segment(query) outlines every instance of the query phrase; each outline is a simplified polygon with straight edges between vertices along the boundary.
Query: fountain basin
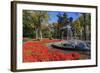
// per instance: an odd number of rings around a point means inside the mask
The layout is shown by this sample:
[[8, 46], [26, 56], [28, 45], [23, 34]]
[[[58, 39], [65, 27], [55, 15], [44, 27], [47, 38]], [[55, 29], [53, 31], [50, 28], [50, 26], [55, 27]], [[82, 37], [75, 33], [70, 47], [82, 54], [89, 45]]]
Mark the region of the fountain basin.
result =
[[90, 47], [91, 43], [89, 42], [78, 40], [68, 40], [70, 41], [59, 42], [51, 44], [52, 47], [55, 48], [66, 50], [80, 51], [90, 51]]

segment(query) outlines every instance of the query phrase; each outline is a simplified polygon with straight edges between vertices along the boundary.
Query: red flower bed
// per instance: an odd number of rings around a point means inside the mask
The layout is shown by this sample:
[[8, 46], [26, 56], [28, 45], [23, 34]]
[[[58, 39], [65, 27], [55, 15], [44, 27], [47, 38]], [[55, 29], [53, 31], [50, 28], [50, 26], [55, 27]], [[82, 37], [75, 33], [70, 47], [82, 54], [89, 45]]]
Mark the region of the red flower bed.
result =
[[39, 42], [41, 43], [46, 43], [57, 42], [62, 41], [60, 40], [54, 40], [44, 39]]
[[72, 52], [72, 53], [65, 54], [58, 50], [51, 51], [49, 48], [42, 44], [52, 42], [56, 42], [59, 40], [49, 40], [51, 41], [47, 40], [48, 41], [44, 40], [41, 40], [43, 41], [35, 42], [27, 42], [23, 44], [23, 62], [34, 62], [49, 61], [54, 61], [69, 60], [75, 60], [80, 58], [80, 54], [76, 52]]

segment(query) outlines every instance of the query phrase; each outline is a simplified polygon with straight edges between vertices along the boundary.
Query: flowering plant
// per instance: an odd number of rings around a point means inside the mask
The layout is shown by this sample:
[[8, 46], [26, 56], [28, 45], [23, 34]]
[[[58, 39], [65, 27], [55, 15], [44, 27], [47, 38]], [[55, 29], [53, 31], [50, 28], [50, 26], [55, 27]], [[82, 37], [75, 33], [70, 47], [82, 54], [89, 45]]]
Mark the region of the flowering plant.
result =
[[47, 40], [47, 42], [46, 41], [45, 39], [44, 41], [34, 42], [28, 42], [24, 43], [23, 48], [23, 62], [35, 62], [50, 61], [56, 61], [71, 60], [76, 60], [80, 58], [80, 54], [76, 52], [68, 53], [66, 54], [58, 50], [52, 50], [48, 47], [44, 45], [43, 44], [43, 43], [51, 42], [56, 42], [54, 40], [52, 41]]

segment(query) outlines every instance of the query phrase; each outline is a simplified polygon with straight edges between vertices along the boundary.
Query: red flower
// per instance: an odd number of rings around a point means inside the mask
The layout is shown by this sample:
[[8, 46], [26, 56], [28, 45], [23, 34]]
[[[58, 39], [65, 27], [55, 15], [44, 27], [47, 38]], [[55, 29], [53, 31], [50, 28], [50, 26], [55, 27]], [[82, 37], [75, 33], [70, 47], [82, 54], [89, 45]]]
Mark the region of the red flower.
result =
[[80, 58], [80, 54], [76, 52], [72, 52], [71, 54], [74, 58], [75, 59], [79, 59]]
[[61, 41], [59, 40], [50, 40], [46, 39], [44, 40], [31, 42], [27, 42], [23, 44], [23, 62], [35, 62], [50, 61], [54, 61], [69, 60], [75, 60], [80, 58], [80, 54], [76, 52], [68, 53], [70, 54], [65, 54], [62, 52], [58, 50], [50, 50], [48, 46], [47, 48], [44, 44], [46, 43], [55, 42]]
[[38, 61], [37, 58], [36, 58], [32, 56], [24, 56], [23, 62], [37, 62]]

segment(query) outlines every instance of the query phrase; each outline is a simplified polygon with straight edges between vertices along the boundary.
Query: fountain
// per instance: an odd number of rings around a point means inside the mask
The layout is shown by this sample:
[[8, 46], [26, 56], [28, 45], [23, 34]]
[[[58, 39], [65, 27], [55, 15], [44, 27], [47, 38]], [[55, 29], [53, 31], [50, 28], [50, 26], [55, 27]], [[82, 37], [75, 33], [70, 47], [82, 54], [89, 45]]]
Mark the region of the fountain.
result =
[[68, 50], [72, 50], [75, 51], [73, 50], [78, 51], [90, 51], [91, 46], [89, 45], [92, 44], [88, 41], [87, 43], [87, 41], [75, 40], [74, 39], [72, 40], [66, 41], [55, 43], [52, 44], [52, 47], [60, 49]]
[[[72, 33], [73, 35], [72, 30], [71, 24], [67, 24], [67, 25], [62, 27], [61, 30], [63, 31], [67, 31], [66, 35], [67, 34], [67, 35], [66, 38], [67, 36], [67, 40], [71, 40], [73, 38]], [[63, 39], [63, 35], [62, 33], [62, 37]]]
[[[84, 41], [76, 39], [73, 39], [73, 37], [76, 38], [73, 36], [72, 35], [72, 30], [70, 24], [69, 24], [66, 26], [61, 28], [61, 30], [67, 30], [67, 40], [66, 40], [62, 42], [53, 43], [51, 46], [55, 48], [67, 50], [71, 50], [84, 51], [90, 51], [91, 46], [91, 42], [89, 41]], [[69, 38], [70, 36], [70, 40]]]

